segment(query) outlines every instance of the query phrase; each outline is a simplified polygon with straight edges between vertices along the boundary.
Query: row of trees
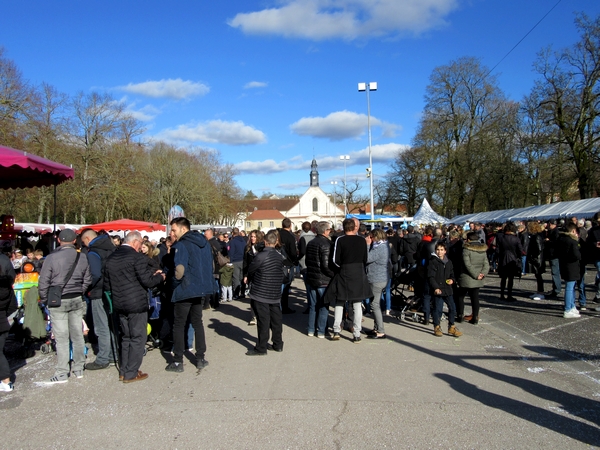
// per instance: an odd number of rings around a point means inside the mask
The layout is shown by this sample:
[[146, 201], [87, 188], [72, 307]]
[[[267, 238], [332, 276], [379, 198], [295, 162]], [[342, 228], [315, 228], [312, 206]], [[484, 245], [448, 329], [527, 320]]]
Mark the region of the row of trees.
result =
[[540, 52], [533, 68], [539, 76], [529, 95], [520, 102], [507, 99], [490, 72], [477, 58], [465, 57], [436, 68], [431, 75], [425, 96], [426, 106], [411, 148], [397, 155], [391, 170], [378, 187], [378, 207], [398, 203], [406, 204], [408, 215], [413, 215], [423, 198], [427, 198], [438, 211], [448, 217], [471, 212], [529, 206], [558, 200], [581, 199], [596, 196], [600, 190], [600, 150], [598, 146], [600, 135], [600, 17], [593, 20], [581, 13], [575, 18], [581, 37], [574, 47], [555, 52], [548, 48]]
[[[25, 81], [14, 62], [7, 58], [0, 47], [0, 144], [16, 148], [74, 167], [75, 179], [57, 186], [58, 222], [93, 223], [127, 217], [143, 220], [167, 222], [169, 208], [178, 203], [194, 223], [233, 223], [240, 208], [242, 194], [236, 182], [233, 167], [222, 162], [217, 152], [196, 148], [179, 149], [162, 142], [144, 142], [141, 138], [144, 128], [132, 115], [126, 112], [123, 104], [114, 100], [111, 96], [94, 92], [70, 97], [48, 85], [32, 86]], [[24, 189], [0, 191], [0, 211], [13, 213], [18, 222], [52, 222], [53, 214], [51, 188]]]

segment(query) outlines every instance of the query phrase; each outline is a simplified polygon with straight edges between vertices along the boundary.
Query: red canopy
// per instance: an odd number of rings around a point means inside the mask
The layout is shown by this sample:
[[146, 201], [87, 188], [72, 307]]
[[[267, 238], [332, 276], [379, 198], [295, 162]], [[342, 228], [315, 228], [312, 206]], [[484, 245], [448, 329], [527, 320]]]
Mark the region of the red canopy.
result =
[[102, 230], [109, 231], [143, 231], [147, 232], [156, 231], [166, 231], [166, 226], [157, 223], [138, 221], [127, 219], [122, 219], [113, 221], [101, 223], [83, 227], [98, 231]]
[[74, 172], [72, 168], [41, 157], [8, 147], [0, 146], [0, 188], [4, 189], [15, 188], [26, 188], [31, 187], [56, 185], [74, 177]]

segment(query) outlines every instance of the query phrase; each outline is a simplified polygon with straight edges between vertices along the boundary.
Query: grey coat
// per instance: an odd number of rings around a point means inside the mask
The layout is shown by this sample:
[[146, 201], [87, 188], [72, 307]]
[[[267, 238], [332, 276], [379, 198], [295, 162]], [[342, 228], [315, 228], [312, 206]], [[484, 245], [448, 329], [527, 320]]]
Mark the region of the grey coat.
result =
[[387, 284], [389, 277], [390, 251], [387, 241], [376, 246], [371, 246], [368, 253], [367, 268], [367, 275], [369, 283], [374, 284]]
[[486, 252], [487, 250], [487, 245], [479, 242], [468, 242], [463, 245], [463, 253], [462, 257], [463, 265], [459, 280], [459, 286], [463, 288], [480, 288], [484, 286], [484, 279], [478, 281], [477, 277], [481, 274], [487, 275], [489, 271], [489, 263]]

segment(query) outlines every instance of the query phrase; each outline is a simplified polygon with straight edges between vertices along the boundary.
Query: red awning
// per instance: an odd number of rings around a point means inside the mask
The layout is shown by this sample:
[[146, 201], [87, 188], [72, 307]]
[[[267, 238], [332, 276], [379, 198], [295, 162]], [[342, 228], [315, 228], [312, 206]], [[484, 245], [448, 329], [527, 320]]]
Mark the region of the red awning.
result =
[[74, 177], [74, 172], [72, 168], [41, 157], [18, 150], [7, 147], [0, 146], [0, 188], [4, 189], [15, 188], [27, 188], [31, 187], [56, 185]]
[[128, 219], [122, 219], [118, 220], [91, 225], [83, 227], [82, 229], [92, 229], [98, 231], [102, 230], [109, 231], [143, 231], [147, 232], [156, 231], [166, 231], [166, 226], [156, 223], [132, 220]]

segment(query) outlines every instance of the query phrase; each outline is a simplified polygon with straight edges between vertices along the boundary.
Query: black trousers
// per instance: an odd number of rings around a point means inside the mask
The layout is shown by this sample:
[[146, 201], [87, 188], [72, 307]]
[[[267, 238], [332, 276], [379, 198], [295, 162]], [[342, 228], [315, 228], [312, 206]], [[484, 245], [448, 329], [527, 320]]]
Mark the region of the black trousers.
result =
[[174, 319], [173, 326], [174, 361], [179, 363], [183, 362], [183, 356], [185, 349], [185, 327], [188, 317], [188, 315], [195, 332], [195, 343], [196, 357], [203, 360], [206, 350], [206, 344], [202, 316], [204, 297], [200, 297], [177, 302], [173, 304]]
[[119, 318], [122, 332], [121, 341], [121, 349], [120, 374], [126, 380], [135, 378], [142, 363], [147, 337], [147, 323], [148, 315], [146, 311], [141, 313], [128, 313], [130, 314], [119, 313]]
[[472, 312], [473, 317], [479, 317], [479, 311], [480, 307], [479, 300], [479, 288], [459, 288], [457, 300], [456, 304], [457, 316], [464, 316], [464, 300], [466, 295], [468, 294], [471, 300]]
[[263, 353], [267, 352], [267, 345], [269, 338], [269, 329], [271, 332], [272, 340], [274, 349], [278, 350], [283, 348], [282, 333], [282, 312], [279, 304], [271, 304], [259, 302], [251, 299], [251, 306], [257, 321], [257, 327], [258, 339], [255, 348], [257, 352]]
[[4, 348], [6, 340], [8, 336], [9, 332], [0, 333], [0, 381], [10, 377], [10, 367], [7, 359], [4, 354]]

